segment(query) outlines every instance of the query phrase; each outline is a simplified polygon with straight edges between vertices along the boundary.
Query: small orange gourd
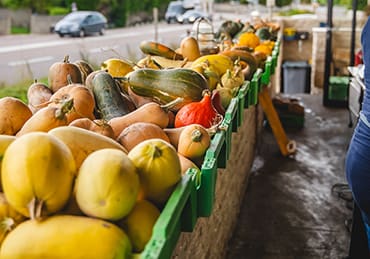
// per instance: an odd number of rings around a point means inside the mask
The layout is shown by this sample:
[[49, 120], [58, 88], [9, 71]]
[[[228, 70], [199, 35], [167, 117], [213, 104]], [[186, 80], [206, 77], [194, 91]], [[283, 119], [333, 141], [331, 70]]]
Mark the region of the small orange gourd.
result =
[[205, 91], [202, 98], [199, 102], [194, 102], [187, 104], [180, 109], [177, 113], [175, 117], [175, 128], [186, 126], [192, 124], [199, 124], [206, 128], [209, 128], [214, 125], [219, 121], [221, 115], [217, 111], [212, 104], [211, 95], [209, 91]]
[[201, 125], [197, 124], [192, 124], [185, 127], [181, 132], [179, 137], [178, 148], [178, 153], [192, 160], [202, 158], [210, 145], [211, 139], [209, 134], [206, 128]]

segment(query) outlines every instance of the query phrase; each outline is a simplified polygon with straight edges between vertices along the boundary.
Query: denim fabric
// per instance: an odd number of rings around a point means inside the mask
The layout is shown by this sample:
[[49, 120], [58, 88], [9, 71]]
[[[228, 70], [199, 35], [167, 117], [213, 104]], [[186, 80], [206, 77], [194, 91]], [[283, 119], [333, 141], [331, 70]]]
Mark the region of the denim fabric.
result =
[[364, 80], [366, 88], [362, 105], [362, 109], [360, 115], [360, 119], [357, 124], [352, 137], [347, 154], [345, 163], [346, 177], [354, 199], [361, 212], [363, 218], [370, 249], [370, 17], [369, 17], [362, 31], [361, 38], [364, 66]]
[[360, 210], [365, 213], [365, 221], [370, 225], [370, 128], [360, 119], [356, 127], [350, 143], [346, 158], [345, 168], [346, 170], [346, 177], [353, 194], [353, 197]]
[[361, 42], [363, 54], [364, 70], [364, 80], [366, 88], [362, 105], [362, 111], [366, 118], [370, 121], [370, 20], [368, 19], [364, 27], [363, 28], [361, 36]]
[[366, 232], [368, 246], [370, 249], [370, 237], [369, 239], [370, 235], [370, 225], [365, 222], [364, 221], [365, 234]]

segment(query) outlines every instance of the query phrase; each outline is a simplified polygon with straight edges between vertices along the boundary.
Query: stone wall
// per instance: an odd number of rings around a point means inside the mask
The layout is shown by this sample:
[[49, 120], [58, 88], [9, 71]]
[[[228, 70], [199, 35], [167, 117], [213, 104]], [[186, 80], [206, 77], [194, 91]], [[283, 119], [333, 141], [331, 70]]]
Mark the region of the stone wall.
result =
[[59, 16], [39, 15], [33, 15], [31, 16], [30, 29], [31, 33], [41, 34], [50, 33], [51, 31], [51, 27], [55, 25], [63, 16]]
[[10, 12], [6, 9], [4, 9], [0, 8], [0, 35], [5, 35], [10, 33], [11, 31], [11, 19]]
[[213, 259], [224, 258], [227, 248], [228, 242], [236, 226], [241, 204], [247, 185], [251, 166], [253, 162], [259, 133], [262, 127], [262, 122], [263, 114], [260, 106], [254, 106], [244, 110], [244, 120], [238, 131], [232, 135], [232, 146], [229, 160], [225, 169], [218, 169], [215, 196], [215, 201], [211, 217], [199, 218], [193, 232], [188, 233], [182, 232], [173, 253], [172, 258], [187, 258], [191, 259], [196, 258], [211, 258]]
[[31, 10], [28, 9], [12, 10], [0, 8], [0, 35], [3, 34], [10, 34], [11, 32], [11, 27], [14, 26], [19, 27], [30, 28], [30, 24]]
[[10, 11], [12, 26], [30, 28], [30, 20], [32, 13], [30, 9], [21, 9], [17, 10], [12, 10]]

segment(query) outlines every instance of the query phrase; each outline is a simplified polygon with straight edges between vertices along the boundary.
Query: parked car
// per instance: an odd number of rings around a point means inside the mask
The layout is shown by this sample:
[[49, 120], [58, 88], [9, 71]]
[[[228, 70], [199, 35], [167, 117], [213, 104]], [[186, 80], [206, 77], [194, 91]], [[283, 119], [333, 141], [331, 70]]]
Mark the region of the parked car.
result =
[[101, 35], [103, 35], [107, 26], [107, 20], [104, 15], [99, 12], [95, 11], [75, 11], [65, 16], [65, 17], [55, 24], [54, 28], [54, 32], [60, 35], [60, 37], [64, 37], [66, 35], [76, 36], [83, 37], [94, 34], [98, 33]]
[[168, 24], [172, 23], [176, 23], [177, 20], [176, 19], [177, 16], [183, 14], [187, 9], [183, 6], [183, 2], [181, 1], [171, 1], [168, 6], [165, 15], [165, 19]]
[[189, 10], [187, 11], [183, 14], [176, 17], [178, 23], [184, 24], [193, 23], [199, 18], [206, 18], [210, 20], [212, 20], [212, 17], [206, 13], [200, 10], [195, 10]]

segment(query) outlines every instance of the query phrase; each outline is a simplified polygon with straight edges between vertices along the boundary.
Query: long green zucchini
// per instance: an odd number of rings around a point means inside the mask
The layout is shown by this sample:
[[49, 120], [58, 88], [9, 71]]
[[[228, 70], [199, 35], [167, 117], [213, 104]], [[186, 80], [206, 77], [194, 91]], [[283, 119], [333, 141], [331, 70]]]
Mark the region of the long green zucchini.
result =
[[92, 81], [92, 90], [95, 98], [97, 110], [99, 117], [103, 119], [108, 121], [112, 118], [117, 117], [128, 114], [136, 108], [135, 106], [128, 96], [124, 96], [116, 82], [114, 78], [108, 73], [103, 70], [95, 75]]
[[172, 110], [177, 110], [188, 103], [201, 100], [202, 96], [204, 90], [208, 89], [208, 83], [204, 76], [194, 70], [185, 68], [163, 69], [160, 70], [145, 68], [132, 71], [127, 78], [129, 86], [134, 93], [141, 96], [151, 98], [152, 100], [161, 104], [167, 104], [178, 98], [183, 98], [183, 101], [179, 104], [172, 108]]

